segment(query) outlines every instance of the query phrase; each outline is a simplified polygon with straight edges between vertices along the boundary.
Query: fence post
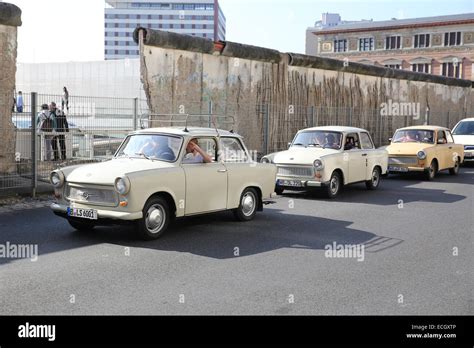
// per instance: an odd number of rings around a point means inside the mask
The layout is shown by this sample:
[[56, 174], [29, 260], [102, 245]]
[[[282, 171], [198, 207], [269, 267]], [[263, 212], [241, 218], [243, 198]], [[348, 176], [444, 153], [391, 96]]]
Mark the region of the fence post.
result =
[[208, 126], [210, 129], [212, 125], [211, 123], [211, 119], [213, 112], [213, 105], [212, 100], [209, 100], [208, 103], [208, 116], [209, 114], [208, 122]]
[[379, 140], [378, 142], [378, 146], [382, 146], [382, 135], [384, 127], [384, 117], [381, 112], [377, 109], [375, 109], [377, 116], [376, 116], [378, 120], [378, 136]]
[[32, 197], [35, 198], [37, 189], [37, 134], [36, 123], [37, 93], [33, 92], [31, 94], [31, 162], [32, 187]]
[[314, 127], [315, 115], [315, 106], [313, 106], [315, 105], [311, 106], [311, 118], [310, 127]]
[[351, 107], [349, 107], [349, 126], [352, 127], [352, 122], [353, 112], [353, 108]]
[[269, 110], [268, 104], [264, 104], [263, 107], [264, 113], [263, 117], [264, 125], [263, 133], [264, 133], [263, 145], [264, 155], [267, 155], [269, 151]]
[[137, 130], [137, 126], [138, 108], [138, 98], [134, 98], [133, 101], [133, 130], [135, 131]]

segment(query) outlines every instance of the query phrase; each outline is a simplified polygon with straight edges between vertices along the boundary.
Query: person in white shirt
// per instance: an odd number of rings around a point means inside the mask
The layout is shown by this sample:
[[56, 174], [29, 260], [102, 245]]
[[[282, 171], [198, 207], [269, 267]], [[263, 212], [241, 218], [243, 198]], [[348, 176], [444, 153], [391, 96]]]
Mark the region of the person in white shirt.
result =
[[212, 157], [199, 147], [197, 139], [193, 138], [195, 139], [190, 140], [186, 148], [186, 154], [183, 160], [184, 165], [185, 164], [200, 163], [211, 163], [212, 161]]

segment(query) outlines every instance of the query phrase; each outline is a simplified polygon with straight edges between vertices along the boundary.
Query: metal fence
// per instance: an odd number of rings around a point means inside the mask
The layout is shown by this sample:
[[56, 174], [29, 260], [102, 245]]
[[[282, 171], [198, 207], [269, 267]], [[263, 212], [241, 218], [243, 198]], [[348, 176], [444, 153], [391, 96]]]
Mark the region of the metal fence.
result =
[[[62, 96], [31, 93], [23, 95], [23, 111], [18, 113], [18, 108], [13, 108], [9, 129], [0, 129], [3, 134], [7, 134], [0, 158], [0, 192], [5, 190], [30, 189], [34, 194], [38, 185], [48, 181], [49, 173], [58, 166], [62, 166], [99, 161], [110, 158], [114, 153], [126, 135], [139, 127], [140, 119], [148, 115], [148, 108], [145, 100], [137, 99], [70, 96], [67, 103], [62, 103]], [[43, 104], [50, 106], [52, 102], [56, 103], [58, 109], [63, 110], [66, 115], [69, 127], [67, 131], [46, 132], [38, 130], [38, 115]], [[15, 144], [9, 147], [5, 144]]]
[[[230, 129], [244, 136], [247, 147], [259, 156], [286, 149], [298, 130], [310, 127], [330, 125], [351, 126], [363, 128], [368, 130], [377, 146], [386, 145], [396, 129], [405, 126], [427, 124], [434, 124], [451, 128], [457, 121], [469, 115], [465, 114], [422, 110], [406, 115], [386, 115], [381, 109], [273, 104], [242, 105], [234, 103], [213, 103], [209, 101], [185, 101], [171, 105], [164, 103], [151, 113], [145, 100], [135, 99], [86, 97], [70, 96], [68, 105], [62, 105], [60, 95], [24, 94], [24, 104], [23, 113], [13, 112], [11, 130], [0, 129], [0, 134], [5, 134], [0, 155], [0, 194], [3, 190], [24, 188], [29, 189], [34, 193], [41, 183], [47, 182], [50, 171], [60, 166], [99, 161], [111, 158], [127, 133], [138, 128], [166, 126], [179, 126], [184, 123], [169, 123], [169, 115], [197, 115], [189, 125]], [[43, 104], [50, 104], [54, 101], [60, 109], [64, 109], [69, 125], [69, 132], [42, 132], [37, 129], [37, 117]], [[48, 140], [55, 142], [58, 148], [56, 160], [48, 160]], [[227, 122], [230, 118], [236, 121], [232, 126]], [[213, 117], [217, 124], [212, 123]]]
[[383, 105], [377, 108], [368, 108], [325, 106], [319, 105], [309, 106], [278, 104], [267, 104], [245, 105], [235, 103], [188, 102], [158, 105], [157, 112], [150, 115], [149, 127], [164, 125], [159, 120], [166, 119], [166, 115], [177, 114], [204, 115], [200, 118], [194, 118], [193, 125], [213, 127], [207, 116], [211, 114], [223, 117], [231, 117], [235, 119], [233, 130], [245, 137], [245, 142], [249, 148], [261, 155], [286, 149], [298, 130], [306, 128], [320, 126], [349, 126], [361, 128], [368, 130], [377, 146], [387, 145], [389, 139], [398, 128], [415, 125], [431, 124], [452, 128], [459, 120], [468, 116], [466, 112], [454, 113], [448, 111], [444, 112], [422, 109], [418, 103], [411, 109], [401, 105], [401, 114], [395, 114], [390, 110], [384, 112]]

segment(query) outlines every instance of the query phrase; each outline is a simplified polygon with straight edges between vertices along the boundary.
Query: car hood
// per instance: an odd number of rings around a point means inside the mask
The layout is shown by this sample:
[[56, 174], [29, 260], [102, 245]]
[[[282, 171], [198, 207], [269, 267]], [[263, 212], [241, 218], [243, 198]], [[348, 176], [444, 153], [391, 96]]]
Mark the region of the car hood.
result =
[[85, 183], [103, 185], [113, 185], [116, 178], [122, 176], [136, 172], [157, 169], [171, 168], [176, 164], [160, 161], [154, 161], [138, 158], [120, 158], [98, 163], [76, 166], [70, 169], [66, 168], [63, 171], [68, 182]]
[[426, 150], [435, 146], [434, 144], [418, 143], [392, 143], [391, 145], [387, 146], [385, 150], [388, 151], [389, 155], [416, 155], [419, 151], [424, 150]]
[[453, 136], [455, 143], [465, 145], [474, 145], [474, 135], [453, 135]]
[[315, 159], [321, 158], [321, 157], [337, 153], [339, 153], [339, 150], [329, 149], [324, 149], [317, 147], [310, 147], [306, 148], [302, 147], [296, 147], [285, 151], [279, 152], [274, 155], [273, 162], [276, 164], [308, 164], [312, 165]]

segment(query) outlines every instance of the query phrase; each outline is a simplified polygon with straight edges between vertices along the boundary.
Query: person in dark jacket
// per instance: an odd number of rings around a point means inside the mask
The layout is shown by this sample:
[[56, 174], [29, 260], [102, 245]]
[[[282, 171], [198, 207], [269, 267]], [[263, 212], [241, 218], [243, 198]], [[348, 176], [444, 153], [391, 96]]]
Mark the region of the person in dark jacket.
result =
[[[54, 158], [55, 161], [60, 160], [58, 159], [66, 160], [66, 147], [65, 134], [63, 133], [69, 132], [69, 127], [66, 116], [63, 111], [57, 108], [56, 103], [52, 102], [50, 106], [50, 112], [53, 116], [56, 122], [55, 121], [56, 126], [55, 131], [59, 134], [55, 136], [52, 143]], [[57, 146], [59, 142], [59, 147]]]

